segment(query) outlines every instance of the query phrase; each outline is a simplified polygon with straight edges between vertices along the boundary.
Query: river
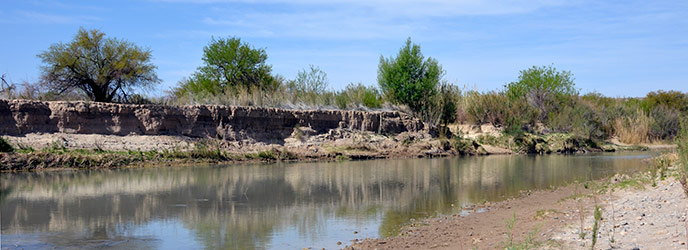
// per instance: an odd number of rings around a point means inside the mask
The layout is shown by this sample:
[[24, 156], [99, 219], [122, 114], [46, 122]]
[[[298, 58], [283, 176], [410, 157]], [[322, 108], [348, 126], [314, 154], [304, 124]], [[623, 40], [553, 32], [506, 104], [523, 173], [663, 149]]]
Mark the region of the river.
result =
[[341, 248], [355, 238], [382, 237], [396, 234], [401, 226], [411, 219], [454, 213], [467, 213], [466, 206], [487, 201], [497, 201], [517, 196], [520, 191], [555, 187], [578, 181], [603, 178], [618, 173], [631, 173], [647, 168], [642, 159], [658, 154], [653, 152], [628, 152], [569, 156], [561, 155], [512, 155], [448, 158], [296, 163], [123, 169], [109, 170], [49, 171], [33, 173], [5, 173], [1, 175], [0, 217], [2, 229], [2, 248], [53, 249], [109, 248], [114, 249], [264, 249]]

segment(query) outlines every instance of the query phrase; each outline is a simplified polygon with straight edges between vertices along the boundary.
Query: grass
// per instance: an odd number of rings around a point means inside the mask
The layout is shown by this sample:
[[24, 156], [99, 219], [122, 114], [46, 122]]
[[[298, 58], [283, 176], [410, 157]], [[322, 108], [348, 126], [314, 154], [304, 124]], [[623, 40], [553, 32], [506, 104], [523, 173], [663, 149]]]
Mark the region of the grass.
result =
[[638, 114], [632, 117], [622, 117], [615, 119], [613, 124], [615, 130], [615, 134], [621, 142], [629, 144], [637, 144], [649, 142], [650, 129], [652, 125], [653, 120], [647, 115], [643, 112], [639, 110]]
[[599, 227], [600, 227], [600, 223], [602, 216], [602, 211], [601, 206], [596, 205], [595, 207], [594, 214], [594, 222], [592, 230], [592, 244], [591, 249], [594, 250], [597, 242]]
[[681, 120], [681, 128], [679, 134], [676, 139], [676, 143], [678, 147], [678, 156], [680, 164], [678, 177], [679, 181], [682, 185], [686, 197], [688, 197], [688, 119]]
[[503, 243], [504, 249], [515, 250], [535, 249], [541, 244], [535, 240], [540, 228], [540, 225], [530, 231], [523, 241], [515, 241], [514, 236], [514, 229], [516, 225], [517, 218], [514, 210], [513, 216], [506, 220], [507, 234], [507, 238], [508, 236], [507, 242]]
[[[160, 151], [154, 150], [146, 151], [136, 150], [116, 151], [104, 150], [100, 148], [90, 149], [69, 149], [57, 141], [49, 147], [38, 150], [28, 147], [22, 147], [0, 154], [0, 170], [10, 171], [23, 170], [31, 170], [49, 168], [78, 168], [82, 169], [103, 168], [114, 168], [134, 165], [139, 163], [188, 162], [221, 162], [255, 160], [264, 161], [293, 160], [300, 158], [295, 153], [284, 150], [268, 150], [255, 153], [235, 154], [222, 150], [220, 146], [207, 142], [199, 142], [192, 150], [164, 150]], [[6, 141], [2, 139], [1, 143]]]

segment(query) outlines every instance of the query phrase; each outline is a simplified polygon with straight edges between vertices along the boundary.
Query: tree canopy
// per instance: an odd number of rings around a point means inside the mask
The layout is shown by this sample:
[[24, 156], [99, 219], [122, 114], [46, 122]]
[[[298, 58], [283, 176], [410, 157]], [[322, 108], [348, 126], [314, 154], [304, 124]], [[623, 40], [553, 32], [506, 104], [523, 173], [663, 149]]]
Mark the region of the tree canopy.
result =
[[535, 66], [528, 69], [520, 71], [518, 81], [509, 83], [505, 87], [506, 94], [509, 100], [513, 101], [517, 99], [524, 98], [528, 101], [528, 103], [540, 111], [540, 120], [545, 119], [553, 109], [559, 107], [570, 97], [578, 94], [578, 90], [575, 87], [573, 76], [570, 71], [558, 71], [553, 65], [539, 67]]
[[408, 38], [404, 47], [402, 47], [396, 57], [385, 58], [381, 55], [378, 71], [378, 83], [383, 93], [392, 102], [408, 105], [411, 110], [415, 112], [419, 112], [428, 106], [431, 98], [437, 94], [437, 87], [440, 82], [444, 72], [442, 68], [434, 58], [425, 58], [420, 50], [420, 46], [412, 43], [411, 39]]
[[252, 47], [247, 43], [242, 43], [240, 38], [232, 37], [217, 39], [213, 38], [203, 51], [203, 55], [202, 59], [204, 63], [191, 77], [181, 82], [179, 87], [176, 91], [177, 95], [184, 94], [195, 94], [204, 93], [215, 95], [240, 88], [248, 90], [256, 89], [265, 90], [273, 90], [276, 86], [276, 82], [271, 73], [271, 66], [266, 64], [267, 54], [264, 49], [257, 49]]
[[96, 29], [88, 30], [81, 28], [70, 43], [59, 43], [51, 45], [48, 50], [37, 55], [45, 65], [41, 67], [42, 73], [42, 79], [45, 84], [59, 93], [63, 93], [78, 90], [94, 101], [105, 102], [121, 101], [126, 102], [135, 89], [145, 89], [160, 81], [155, 72], [156, 67], [151, 62], [152, 55], [150, 49], [144, 49], [124, 40], [113, 38], [106, 38], [104, 33]]

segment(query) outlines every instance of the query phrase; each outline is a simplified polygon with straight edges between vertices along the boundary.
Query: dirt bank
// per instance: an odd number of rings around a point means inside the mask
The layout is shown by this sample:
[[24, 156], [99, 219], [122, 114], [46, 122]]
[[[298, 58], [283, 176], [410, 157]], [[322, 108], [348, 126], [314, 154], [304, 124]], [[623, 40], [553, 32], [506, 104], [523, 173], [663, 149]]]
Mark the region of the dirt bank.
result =
[[370, 112], [347, 110], [292, 110], [272, 108], [211, 105], [181, 106], [143, 105], [88, 102], [46, 102], [23, 100], [0, 100], [0, 135], [20, 136], [31, 133], [93, 134], [126, 136], [131, 135], [157, 135], [184, 136], [194, 138], [219, 138], [231, 141], [245, 141], [281, 144], [298, 127], [309, 128], [319, 134], [326, 133], [331, 129], [345, 129], [395, 135], [404, 132], [433, 132], [432, 128], [427, 126], [421, 121], [403, 113], [382, 111]]
[[[543, 190], [525, 194], [521, 198], [475, 207], [483, 212], [462, 216], [455, 215], [415, 222], [403, 229], [400, 236], [378, 239], [367, 239], [346, 248], [349, 249], [503, 249], [511, 243], [521, 247], [545, 249], [591, 249], [592, 214], [595, 203], [604, 208], [596, 249], [686, 249], [686, 212], [688, 201], [683, 194], [679, 183], [672, 178], [666, 180], [658, 182], [656, 188], [649, 185], [640, 185], [641, 189], [625, 189], [590, 197], [591, 192], [579, 184], [572, 185], [554, 190]], [[581, 206], [583, 212], [585, 239], [580, 239], [580, 230]], [[630, 180], [624, 180], [609, 185], [619, 188], [626, 185]], [[515, 215], [515, 222], [511, 232], [507, 225], [507, 221], [513, 220]], [[612, 213], [612, 203], [615, 210]], [[509, 240], [513, 234], [513, 241]]]
[[[141, 105], [86, 102], [44, 102], [24, 100], [0, 100], [0, 136], [16, 148], [15, 153], [0, 153], [0, 170], [8, 171], [66, 167], [70, 168], [119, 167], [163, 159], [163, 163], [189, 160], [219, 163], [242, 161], [307, 160], [335, 160], [358, 159], [434, 157], [457, 155], [526, 153], [581, 153], [616, 149], [613, 145], [598, 145], [571, 134], [556, 134], [536, 135], [526, 133], [518, 136], [504, 135], [499, 128], [487, 125], [479, 126], [460, 125], [451, 129], [462, 136], [445, 139], [439, 137], [438, 129], [404, 113], [389, 111], [315, 110], [291, 110], [271, 108], [210, 105], [184, 106]], [[132, 151], [146, 157], [136, 157], [129, 161]]]
[[[446, 156], [458, 153], [446, 142], [438, 142], [436, 128], [425, 124], [420, 120], [400, 112], [382, 111], [369, 112], [348, 110], [291, 110], [271, 108], [210, 105], [184, 106], [138, 105], [88, 102], [44, 102], [24, 100], [0, 100], [0, 136], [18, 150], [14, 153], [0, 153], [0, 170], [39, 169], [57, 167], [80, 167], [91, 168], [91, 166], [79, 166], [79, 162], [102, 165], [104, 159], [113, 159], [118, 164], [104, 164], [111, 167], [121, 166], [128, 162], [122, 155], [130, 156], [132, 151], [140, 151], [142, 155], [150, 155], [135, 161], [154, 161], [159, 158], [171, 159], [184, 158], [226, 162], [263, 160], [362, 159], [405, 157]], [[44, 160], [49, 155], [54, 161]]]

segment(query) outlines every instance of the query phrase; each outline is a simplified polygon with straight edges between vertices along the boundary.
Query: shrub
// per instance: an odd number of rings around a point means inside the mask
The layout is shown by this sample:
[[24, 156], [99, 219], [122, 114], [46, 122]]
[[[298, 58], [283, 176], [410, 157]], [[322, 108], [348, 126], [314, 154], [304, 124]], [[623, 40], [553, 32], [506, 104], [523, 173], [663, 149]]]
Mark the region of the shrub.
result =
[[410, 38], [408, 38], [404, 47], [402, 47], [396, 57], [385, 58], [381, 55], [378, 71], [378, 83], [382, 91], [389, 101], [394, 103], [407, 105], [414, 112], [419, 112], [428, 108], [434, 101], [429, 98], [435, 96], [437, 92], [437, 87], [444, 73], [443, 69], [435, 59], [431, 58], [425, 59], [420, 50], [420, 46], [412, 43]]
[[438, 106], [441, 111], [440, 118], [440, 123], [444, 124], [445, 126], [456, 121], [456, 117], [457, 107], [459, 101], [460, 95], [460, 90], [454, 85], [446, 83], [441, 83], [439, 89], [439, 95]]
[[650, 115], [653, 121], [650, 131], [650, 136], [655, 139], [665, 140], [674, 138], [678, 132], [680, 128], [679, 113], [674, 109], [669, 108], [664, 105], [659, 105], [651, 109]]
[[127, 102], [127, 103], [132, 104], [151, 104], [153, 103], [151, 100], [144, 96], [139, 94], [135, 94], [131, 96], [130, 97]]
[[477, 125], [488, 123], [496, 126], [500, 126], [504, 125], [507, 114], [509, 111], [508, 102], [507, 97], [500, 93], [492, 91], [482, 94], [476, 91], [472, 91], [466, 94], [467, 101], [465, 109], [468, 121], [469, 121]]
[[649, 112], [658, 106], [664, 106], [669, 109], [673, 109], [682, 112], [688, 112], [688, 95], [678, 91], [667, 91], [660, 90], [648, 93], [644, 99], [642, 100], [640, 104], [645, 112]]
[[571, 132], [586, 139], [591, 140], [603, 139], [605, 135], [603, 128], [603, 118], [598, 109], [594, 105], [583, 99], [576, 99], [578, 98], [572, 100], [572, 102], [559, 108], [559, 112], [554, 113], [550, 113], [548, 122], [549, 128], [556, 132]]
[[14, 147], [8, 142], [4, 139], [5, 138], [0, 137], [0, 152], [12, 152], [14, 151]]
[[323, 100], [318, 100], [326, 94], [326, 89], [329, 84], [326, 73], [316, 66], [310, 65], [310, 71], [303, 70], [298, 72], [296, 79], [288, 82], [287, 85], [287, 91], [292, 94], [294, 103], [299, 102], [305, 102], [311, 104], [319, 103]]
[[521, 71], [517, 82], [510, 83], [505, 86], [506, 96], [512, 101], [518, 99], [525, 98], [529, 104], [538, 109], [540, 112], [539, 121], [545, 121], [548, 117], [550, 112], [554, 111], [573, 96], [578, 94], [574, 84], [572, 74], [568, 71], [557, 71], [555, 67], [553, 65], [540, 67], [534, 66], [532, 68]]
[[378, 90], [374, 87], [366, 86], [361, 83], [353, 84], [355, 83], [350, 83], [341, 91], [336, 94], [336, 103], [338, 107], [342, 109], [351, 108], [356, 108], [362, 106], [370, 108], [381, 108], [383, 100]]
[[533, 127], [538, 116], [539, 112], [527, 103], [525, 99], [521, 99], [509, 100], [503, 92], [495, 92], [493, 91], [482, 94], [478, 92], [472, 91], [467, 93], [464, 97], [466, 119], [470, 122], [478, 125], [488, 123], [498, 127], [503, 127], [507, 133], [519, 133], [525, 129], [528, 130]]

